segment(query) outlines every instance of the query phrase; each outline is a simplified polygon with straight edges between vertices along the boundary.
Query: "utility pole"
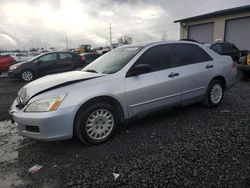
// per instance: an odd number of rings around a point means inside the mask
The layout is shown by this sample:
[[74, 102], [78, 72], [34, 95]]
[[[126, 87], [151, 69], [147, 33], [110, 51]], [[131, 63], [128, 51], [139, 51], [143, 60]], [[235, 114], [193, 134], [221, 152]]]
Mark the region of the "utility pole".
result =
[[67, 36], [65, 38], [66, 46], [67, 52], [68, 50], [68, 40]]
[[164, 31], [163, 34], [162, 40], [168, 40], [168, 35], [166, 31]]
[[47, 44], [48, 34], [45, 35], [44, 44], [44, 50], [47, 50]]
[[110, 26], [110, 49], [112, 50], [113, 49], [112, 44], [112, 36], [111, 23]]
[[162, 34], [162, 40], [166, 40], [166, 32], [165, 30]]

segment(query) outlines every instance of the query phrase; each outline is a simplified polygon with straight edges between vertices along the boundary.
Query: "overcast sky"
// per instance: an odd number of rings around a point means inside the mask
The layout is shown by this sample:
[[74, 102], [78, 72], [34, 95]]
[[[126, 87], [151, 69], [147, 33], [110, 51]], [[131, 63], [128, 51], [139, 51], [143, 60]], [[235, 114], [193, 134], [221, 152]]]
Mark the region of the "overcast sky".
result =
[[118, 37], [126, 34], [132, 36], [134, 42], [139, 42], [157, 40], [161, 40], [165, 31], [165, 39], [179, 39], [179, 24], [174, 24], [173, 21], [179, 19], [198, 15], [228, 8], [236, 7], [250, 4], [250, 0], [211, 0], [207, 1], [203, 0], [42, 0], [0, 0], [0, 49], [28, 49], [32, 47], [55, 47], [59, 49], [65, 48], [66, 44], [66, 37], [68, 40], [69, 47], [77, 47], [81, 44], [90, 44], [93, 46], [103, 46], [109, 43], [109, 26], [112, 25], [112, 41], [116, 43]]

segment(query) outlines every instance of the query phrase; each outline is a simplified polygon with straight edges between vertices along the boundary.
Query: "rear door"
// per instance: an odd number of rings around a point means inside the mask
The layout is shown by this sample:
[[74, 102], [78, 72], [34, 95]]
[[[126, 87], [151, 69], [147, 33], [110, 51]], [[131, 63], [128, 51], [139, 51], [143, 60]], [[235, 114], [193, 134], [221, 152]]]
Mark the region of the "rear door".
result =
[[181, 90], [180, 79], [180, 71], [178, 67], [171, 68], [171, 63], [173, 60], [173, 44], [166, 44], [153, 47], [149, 49], [141, 55], [141, 57], [136, 61], [132, 67], [139, 64], [149, 64], [151, 67], [151, 72], [135, 76], [126, 77], [125, 82], [126, 94], [126, 98], [128, 106], [128, 111], [131, 117], [137, 114], [172, 105], [180, 103], [180, 94]]
[[56, 71], [58, 72], [62, 72], [74, 70], [76, 68], [76, 64], [75, 59], [71, 53], [64, 52], [60, 52], [58, 53], [59, 57], [59, 60], [56, 65]]
[[216, 65], [215, 64], [211, 57], [200, 47], [198, 45], [185, 43], [180, 43], [175, 45], [175, 65], [176, 67], [180, 67], [180, 73], [182, 77], [181, 82], [181, 93], [182, 91], [181, 100], [185, 101], [189, 99], [195, 99], [200, 100], [203, 95], [205, 94], [208, 83], [212, 78], [213, 74], [213, 71]]

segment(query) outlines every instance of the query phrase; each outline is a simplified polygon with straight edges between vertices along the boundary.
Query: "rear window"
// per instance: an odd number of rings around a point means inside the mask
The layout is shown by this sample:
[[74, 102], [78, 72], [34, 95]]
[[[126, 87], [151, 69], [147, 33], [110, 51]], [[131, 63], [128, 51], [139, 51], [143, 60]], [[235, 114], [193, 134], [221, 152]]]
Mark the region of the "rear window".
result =
[[218, 44], [214, 44], [216, 45], [211, 46], [211, 49], [216, 52], [219, 53], [223, 50], [222, 49], [220, 45]]
[[175, 66], [181, 66], [193, 64], [202, 62], [211, 61], [212, 59], [202, 48], [196, 45], [192, 44], [176, 44], [175, 49], [176, 55], [176, 59]]
[[59, 56], [61, 60], [65, 60], [70, 59], [70, 60], [74, 58], [73, 57], [72, 54], [66, 53], [59, 53]]
[[232, 49], [232, 45], [228, 44], [221, 44], [222, 50], [225, 51], [231, 51]]

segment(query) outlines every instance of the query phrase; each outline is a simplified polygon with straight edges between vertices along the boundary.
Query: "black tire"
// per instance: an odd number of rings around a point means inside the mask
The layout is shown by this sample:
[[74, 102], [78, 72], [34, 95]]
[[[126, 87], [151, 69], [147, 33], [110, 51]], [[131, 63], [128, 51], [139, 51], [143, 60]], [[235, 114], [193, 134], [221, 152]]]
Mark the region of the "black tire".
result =
[[34, 80], [35, 76], [33, 72], [34, 71], [28, 70], [23, 70], [20, 74], [20, 79], [26, 82], [30, 82], [30, 81]]
[[[216, 79], [210, 82], [208, 87], [207, 90], [206, 94], [204, 98], [203, 104], [207, 107], [215, 107], [219, 105], [223, 99], [224, 94], [224, 90], [225, 90], [223, 83], [220, 80]], [[212, 93], [214, 91], [214, 87], [217, 87], [219, 93], [220, 91], [221, 93], [221, 97], [218, 98], [218, 101], [214, 99], [213, 100]]]
[[[78, 138], [78, 139], [84, 143], [92, 145], [99, 144], [100, 144], [108, 140], [113, 136], [117, 126], [118, 122], [118, 118], [114, 107], [111, 105], [107, 103], [104, 102], [100, 102], [89, 106], [83, 107], [80, 109], [76, 116], [74, 124], [74, 133]], [[113, 118], [113, 127], [107, 136], [103, 138], [95, 139], [94, 139], [88, 134], [87, 129], [87, 121], [90, 116], [98, 110], [106, 110], [112, 114]], [[93, 129], [97, 130], [95, 126], [100, 126], [100, 125], [95, 124]], [[99, 122], [100, 124], [100, 119]]]

